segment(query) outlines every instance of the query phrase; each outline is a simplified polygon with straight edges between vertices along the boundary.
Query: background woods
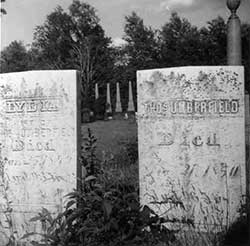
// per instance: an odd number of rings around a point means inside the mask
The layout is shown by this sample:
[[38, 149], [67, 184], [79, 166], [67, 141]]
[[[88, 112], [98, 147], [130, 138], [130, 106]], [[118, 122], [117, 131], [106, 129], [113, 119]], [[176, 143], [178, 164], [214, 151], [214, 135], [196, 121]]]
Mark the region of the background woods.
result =
[[[76, 69], [80, 71], [82, 83], [83, 103], [86, 107], [92, 108], [94, 104], [94, 84], [98, 83], [101, 96], [100, 100], [104, 105], [105, 99], [101, 97], [105, 95], [106, 83], [111, 83], [111, 98], [114, 99], [116, 82], [120, 82], [122, 103], [122, 109], [127, 108], [128, 88], [128, 80], [132, 81], [136, 95], [135, 81], [136, 70], [145, 69], [192, 65], [226, 65], [226, 23], [222, 17], [218, 17], [208, 22], [206, 26], [199, 28], [193, 25], [186, 19], [179, 16], [176, 12], [172, 13], [170, 18], [161, 28], [157, 30], [145, 25], [141, 17], [137, 13], [133, 12], [125, 17], [124, 26], [123, 45], [117, 46], [113, 45], [111, 38], [106, 35], [94, 8], [87, 3], [74, 0], [66, 12], [59, 6], [49, 14], [43, 24], [35, 28], [32, 45], [26, 46], [20, 41], [14, 41], [1, 51], [1, 73], [43, 69]], [[249, 52], [250, 46], [250, 23], [242, 23], [242, 62], [245, 67], [246, 79], [246, 90], [250, 90], [249, 74], [250, 62]]]

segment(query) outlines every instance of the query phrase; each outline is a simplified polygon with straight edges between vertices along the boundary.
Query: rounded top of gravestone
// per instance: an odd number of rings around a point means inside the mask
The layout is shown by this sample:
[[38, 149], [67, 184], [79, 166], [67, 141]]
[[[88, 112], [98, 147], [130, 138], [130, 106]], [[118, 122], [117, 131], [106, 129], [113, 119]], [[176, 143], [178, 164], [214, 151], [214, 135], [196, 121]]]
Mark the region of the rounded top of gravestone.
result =
[[236, 11], [240, 5], [241, 1], [242, 0], [227, 0], [227, 6], [230, 10], [232, 13], [236, 13]]

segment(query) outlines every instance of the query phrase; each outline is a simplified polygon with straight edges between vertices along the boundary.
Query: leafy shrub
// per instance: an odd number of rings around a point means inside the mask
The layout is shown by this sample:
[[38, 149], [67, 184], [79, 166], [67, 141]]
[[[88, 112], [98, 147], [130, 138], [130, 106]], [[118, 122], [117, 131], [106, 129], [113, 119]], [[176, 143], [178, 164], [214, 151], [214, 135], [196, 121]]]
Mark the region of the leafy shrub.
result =
[[[83, 153], [82, 158], [82, 170], [83, 168], [82, 186], [79, 190], [75, 190], [67, 195], [68, 202], [64, 211], [54, 218], [48, 210], [44, 209], [31, 221], [41, 221], [44, 233], [39, 234], [43, 239], [39, 242], [32, 241], [32, 245], [42, 246], [49, 245], [54, 246], [58, 245], [63, 246], [75, 246], [79, 245], [98, 246], [106, 245], [110, 246], [141, 245], [157, 245], [160, 241], [167, 245], [175, 240], [175, 232], [168, 229], [164, 226], [165, 220], [161, 218], [151, 209], [147, 206], [140, 207], [138, 196], [138, 187], [130, 183], [126, 183], [126, 179], [116, 179], [116, 182], [112, 182], [112, 177], [114, 177], [114, 173], [105, 171], [101, 166], [95, 155], [96, 143], [96, 139], [88, 129], [88, 137], [86, 142], [82, 149]], [[36, 233], [29, 233], [22, 238], [26, 238]]]
[[81, 147], [81, 164], [82, 168], [86, 171], [85, 176], [93, 175], [97, 175], [100, 174], [101, 170], [101, 167], [100, 162], [96, 156], [96, 144], [97, 140], [92, 134], [89, 128], [88, 129], [88, 134], [87, 138], [83, 139], [83, 143]]
[[[145, 206], [142, 209], [139, 204], [137, 192], [131, 192], [131, 187], [115, 187], [102, 185], [94, 176], [86, 176], [85, 183], [84, 192], [75, 191], [69, 194], [70, 201], [67, 209], [71, 208], [72, 212], [68, 218], [67, 222], [71, 227], [75, 224], [78, 237], [78, 243], [82, 243], [85, 245], [137, 245], [143, 243], [150, 245], [160, 241], [174, 240], [174, 234], [162, 225], [163, 220], [156, 215], [151, 209]], [[73, 204], [78, 208], [72, 209]]]

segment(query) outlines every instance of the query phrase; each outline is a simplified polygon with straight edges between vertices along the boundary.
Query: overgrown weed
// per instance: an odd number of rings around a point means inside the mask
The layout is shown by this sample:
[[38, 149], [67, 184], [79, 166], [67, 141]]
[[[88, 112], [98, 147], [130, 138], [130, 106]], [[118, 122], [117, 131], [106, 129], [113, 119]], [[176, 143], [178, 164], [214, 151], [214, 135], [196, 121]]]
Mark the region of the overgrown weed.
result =
[[[44, 232], [39, 234], [42, 238], [40, 242], [32, 241], [32, 244], [38, 246], [54, 246], [58, 245], [63, 246], [76, 246], [80, 245], [97, 246], [119, 246], [146, 245], [150, 246], [155, 245], [170, 245], [175, 239], [175, 231], [167, 229], [164, 225], [165, 221], [156, 214], [153, 210], [146, 206], [141, 207], [138, 198], [138, 165], [130, 163], [127, 166], [123, 163], [119, 163], [120, 168], [109, 167], [109, 162], [100, 163], [95, 154], [96, 146], [96, 140], [89, 129], [87, 138], [82, 148], [82, 156], [81, 160], [82, 166], [82, 184], [79, 190], [75, 190], [67, 195], [68, 201], [65, 210], [56, 217], [52, 217], [50, 212], [44, 209], [35, 217], [31, 220], [41, 222], [43, 226]], [[25, 235], [23, 239], [28, 238], [38, 233], [33, 232]]]

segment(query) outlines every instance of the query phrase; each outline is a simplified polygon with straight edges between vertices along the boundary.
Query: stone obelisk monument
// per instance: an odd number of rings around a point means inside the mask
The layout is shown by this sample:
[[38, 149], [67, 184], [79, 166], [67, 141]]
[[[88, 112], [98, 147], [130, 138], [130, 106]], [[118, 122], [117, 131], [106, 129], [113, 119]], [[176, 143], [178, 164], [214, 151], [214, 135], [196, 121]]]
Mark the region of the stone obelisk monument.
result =
[[99, 97], [99, 92], [98, 85], [96, 82], [95, 87], [95, 99], [96, 101]]
[[117, 82], [116, 85], [116, 100], [115, 115], [115, 119], [121, 119], [122, 117], [122, 109], [121, 104], [120, 89], [119, 82]]
[[132, 88], [132, 84], [130, 80], [129, 83], [129, 99], [127, 112], [130, 113], [134, 113], [135, 111], [134, 103], [133, 98]]
[[119, 82], [117, 82], [116, 85], [116, 105], [115, 112], [117, 113], [121, 113], [122, 111], [121, 102], [120, 95], [120, 91]]
[[[236, 13], [237, 10], [241, 4], [241, 0], [227, 0], [227, 6], [231, 13], [227, 23], [227, 65], [242, 65], [242, 54], [241, 33], [241, 24], [240, 19]], [[245, 123], [246, 129], [245, 133], [246, 141], [246, 146], [248, 149], [247, 153], [250, 153], [250, 118], [249, 95], [247, 91], [245, 91]], [[250, 236], [250, 171], [249, 162], [250, 161], [246, 160], [246, 189], [247, 201], [246, 199], [248, 209], [247, 213], [248, 219], [248, 232]], [[249, 160], [249, 155], [248, 158]]]
[[112, 108], [111, 104], [110, 91], [110, 85], [111, 84], [107, 83], [107, 87], [106, 98], [106, 117], [104, 118], [111, 117], [112, 115]]

